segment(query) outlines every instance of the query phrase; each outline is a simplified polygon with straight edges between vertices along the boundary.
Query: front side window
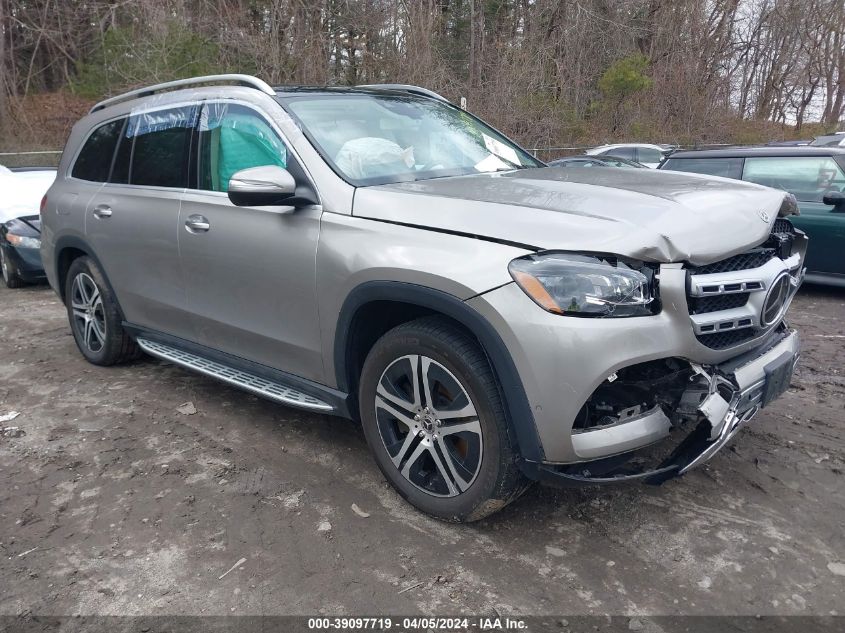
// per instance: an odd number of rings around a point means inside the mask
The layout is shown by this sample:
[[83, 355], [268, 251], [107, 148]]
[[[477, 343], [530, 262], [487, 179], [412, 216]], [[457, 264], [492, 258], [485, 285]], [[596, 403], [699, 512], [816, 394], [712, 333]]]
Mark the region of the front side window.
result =
[[187, 186], [188, 165], [192, 132], [195, 124], [196, 109], [192, 107], [182, 107], [173, 109], [141, 113], [131, 116], [120, 141], [110, 182], [114, 183], [164, 187], [183, 188]]
[[670, 158], [661, 166], [664, 169], [730, 178], [735, 179], [741, 179], [743, 160], [742, 158]]
[[259, 166], [274, 165], [287, 168], [288, 156], [286, 146], [265, 120], [254, 110], [238, 104], [212, 103], [203, 108], [198, 126], [199, 134], [198, 186], [200, 190], [226, 192], [231, 176], [240, 170]]
[[122, 118], [105, 124], [94, 130], [85, 143], [75, 163], [71, 173], [72, 177], [93, 182], [104, 182], [108, 180], [115, 149], [126, 119]]
[[297, 95], [286, 99], [286, 106], [300, 122], [305, 132], [326, 161], [347, 181], [360, 186], [535, 167], [543, 165], [503, 136], [466, 112], [442, 101], [412, 95], [370, 94], [349, 93], [329, 95]]
[[821, 202], [825, 193], [832, 191], [842, 191], [845, 187], [845, 176], [837, 163], [831, 157], [758, 157], [746, 159], [743, 175], [744, 180], [790, 192], [800, 201], [809, 202]]

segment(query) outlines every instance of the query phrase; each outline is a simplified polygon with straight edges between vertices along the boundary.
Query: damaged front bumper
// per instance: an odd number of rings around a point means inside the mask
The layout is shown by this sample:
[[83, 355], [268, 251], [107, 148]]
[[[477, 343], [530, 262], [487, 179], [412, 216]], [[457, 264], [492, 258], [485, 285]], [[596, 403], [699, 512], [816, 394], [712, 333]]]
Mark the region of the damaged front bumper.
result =
[[710, 384], [710, 393], [699, 408], [711, 425], [709, 441], [703, 451], [679, 470], [679, 475], [706, 461], [722, 448], [737, 432], [747, 422], [759, 411], [788, 389], [793, 372], [800, 356], [800, 344], [797, 331], [786, 332], [782, 340], [761, 354], [750, 359], [741, 357], [719, 367], [711, 375], [698, 366], [694, 368], [703, 374]]
[[[683, 474], [710, 459], [733, 438], [735, 434], [763, 408], [788, 389], [792, 375], [800, 355], [800, 343], [798, 333], [783, 326], [778, 335], [765, 346], [748, 352], [720, 365], [704, 366], [691, 363], [690, 387], [683, 393], [675, 411], [666, 413], [660, 406], [620, 420], [617, 424], [573, 435], [575, 444], [581, 454], [589, 458], [592, 452], [606, 455], [608, 446], [612, 446], [616, 455], [570, 465], [550, 464], [536, 464], [532, 475], [546, 483], [564, 485], [613, 482], [638, 479], [655, 484]], [[669, 416], [693, 419], [694, 428], [668, 455], [653, 466], [630, 467], [631, 460], [640, 454], [639, 448], [653, 445], [678, 429]]]

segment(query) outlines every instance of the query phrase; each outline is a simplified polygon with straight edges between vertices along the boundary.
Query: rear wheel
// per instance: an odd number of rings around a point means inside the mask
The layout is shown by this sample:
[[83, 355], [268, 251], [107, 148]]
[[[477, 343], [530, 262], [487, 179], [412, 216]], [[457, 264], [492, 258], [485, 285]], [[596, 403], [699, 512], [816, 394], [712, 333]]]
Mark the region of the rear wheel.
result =
[[123, 329], [121, 317], [115, 298], [96, 263], [88, 257], [80, 257], [72, 262], [66, 278], [65, 297], [69, 320], [76, 344], [85, 358], [93, 364], [107, 366], [116, 364], [138, 357], [139, 351], [136, 344]]
[[527, 482], [517, 468], [515, 451], [509, 440], [506, 420], [497, 383], [487, 359], [475, 341], [447, 320], [436, 317], [427, 317], [394, 328], [377, 342], [366, 359], [362, 373], [359, 395], [364, 432], [379, 467], [398, 492], [416, 507], [438, 518], [454, 521], [472, 521], [480, 519], [504, 507], [525, 489]]
[[0, 246], [0, 270], [2, 270], [2, 277], [5, 284], [8, 288], [14, 289], [22, 287], [26, 284], [19, 276], [16, 266], [7, 255], [4, 247]]

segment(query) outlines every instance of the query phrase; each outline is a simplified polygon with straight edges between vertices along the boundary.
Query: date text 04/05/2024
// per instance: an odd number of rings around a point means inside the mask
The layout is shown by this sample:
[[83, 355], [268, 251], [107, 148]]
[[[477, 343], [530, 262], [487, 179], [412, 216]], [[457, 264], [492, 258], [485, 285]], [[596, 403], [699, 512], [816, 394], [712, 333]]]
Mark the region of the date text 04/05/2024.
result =
[[428, 631], [467, 631], [472, 630], [487, 631], [510, 630], [514, 631], [527, 630], [527, 624], [523, 619], [507, 617], [478, 617], [474, 618], [458, 617], [441, 618], [437, 617], [407, 617], [400, 620], [388, 617], [337, 617], [333, 618], [308, 618], [308, 629], [318, 631], [394, 630], [399, 632]]

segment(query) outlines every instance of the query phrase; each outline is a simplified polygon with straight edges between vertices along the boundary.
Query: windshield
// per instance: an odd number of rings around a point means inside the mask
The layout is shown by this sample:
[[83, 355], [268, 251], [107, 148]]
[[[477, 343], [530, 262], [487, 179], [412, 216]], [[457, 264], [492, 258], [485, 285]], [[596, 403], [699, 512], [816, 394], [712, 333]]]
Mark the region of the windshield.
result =
[[340, 175], [353, 184], [361, 186], [536, 167], [543, 165], [503, 136], [464, 111], [444, 102], [410, 95], [353, 94], [307, 95], [286, 98], [286, 103], [322, 156]]

